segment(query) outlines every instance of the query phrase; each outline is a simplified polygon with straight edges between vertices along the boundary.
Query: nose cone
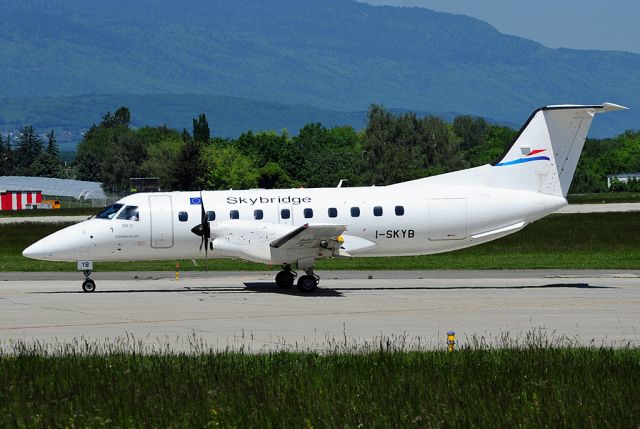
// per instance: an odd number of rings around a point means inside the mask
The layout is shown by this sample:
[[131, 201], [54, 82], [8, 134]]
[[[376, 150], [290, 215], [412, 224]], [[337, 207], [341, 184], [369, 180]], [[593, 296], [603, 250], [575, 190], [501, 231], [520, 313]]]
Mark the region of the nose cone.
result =
[[63, 229], [41, 239], [24, 250], [22, 254], [28, 258], [52, 261], [76, 261], [80, 259], [80, 255], [85, 241], [84, 225], [80, 224], [76, 224]]
[[43, 260], [45, 259], [45, 247], [44, 240], [40, 240], [23, 250], [22, 255], [27, 258]]

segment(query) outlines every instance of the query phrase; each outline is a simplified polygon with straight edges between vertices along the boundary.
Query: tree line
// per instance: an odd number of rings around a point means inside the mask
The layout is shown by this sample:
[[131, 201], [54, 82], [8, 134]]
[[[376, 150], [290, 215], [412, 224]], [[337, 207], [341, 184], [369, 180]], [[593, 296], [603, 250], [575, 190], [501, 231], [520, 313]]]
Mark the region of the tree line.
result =
[[60, 159], [59, 150], [53, 129], [47, 136], [47, 143], [45, 144], [43, 140], [36, 132], [33, 126], [29, 125], [23, 128], [19, 136], [17, 146], [14, 148], [8, 135], [5, 141], [0, 136], [0, 175], [14, 175], [29, 176], [52, 177], [66, 177], [64, 162]]
[[[194, 118], [191, 130], [177, 130], [164, 126], [131, 128], [131, 112], [125, 107], [106, 113], [100, 123], [92, 126], [78, 145], [75, 162], [66, 170], [60, 160], [53, 130], [45, 144], [30, 125], [24, 128], [14, 149], [8, 141], [1, 144], [0, 175], [10, 174], [73, 178], [102, 182], [105, 191], [120, 194], [128, 192], [131, 177], [158, 177], [162, 190], [229, 189], [310, 187], [333, 187], [343, 178], [351, 186], [385, 185], [485, 164], [497, 158], [509, 147], [517, 133], [511, 128], [489, 123], [482, 118], [458, 115], [451, 123], [434, 116], [419, 117], [412, 113], [396, 114], [379, 105], [372, 105], [368, 112], [366, 128], [358, 132], [349, 126], [327, 128], [318, 123], [306, 124], [295, 137], [286, 132], [246, 132], [235, 138], [211, 137], [211, 129], [204, 113]], [[607, 192], [606, 174], [640, 171], [640, 131], [628, 131], [614, 138], [601, 140], [588, 139], [570, 193]]]

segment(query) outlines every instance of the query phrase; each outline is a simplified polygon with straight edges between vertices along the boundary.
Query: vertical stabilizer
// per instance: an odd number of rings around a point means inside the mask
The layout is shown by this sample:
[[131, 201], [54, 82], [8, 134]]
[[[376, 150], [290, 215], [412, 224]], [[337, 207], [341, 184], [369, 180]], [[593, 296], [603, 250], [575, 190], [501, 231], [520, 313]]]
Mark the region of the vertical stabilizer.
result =
[[625, 109], [624, 107], [609, 103], [599, 105], [564, 105], [543, 107], [535, 111], [520, 131], [513, 144], [503, 157], [492, 164], [495, 170], [491, 185], [500, 187], [541, 192], [547, 194], [566, 197], [593, 118], [596, 113]]

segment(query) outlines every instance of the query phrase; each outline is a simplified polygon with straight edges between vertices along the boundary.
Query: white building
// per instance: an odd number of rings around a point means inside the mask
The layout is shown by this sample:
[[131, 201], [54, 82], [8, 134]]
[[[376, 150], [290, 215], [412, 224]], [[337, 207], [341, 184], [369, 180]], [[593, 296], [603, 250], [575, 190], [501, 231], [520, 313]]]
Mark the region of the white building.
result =
[[631, 180], [640, 181], [640, 173], [618, 173], [620, 174], [615, 174], [607, 175], [607, 185], [609, 189], [611, 187], [611, 183], [612, 181], [617, 179], [619, 182], [623, 183], [627, 183]]

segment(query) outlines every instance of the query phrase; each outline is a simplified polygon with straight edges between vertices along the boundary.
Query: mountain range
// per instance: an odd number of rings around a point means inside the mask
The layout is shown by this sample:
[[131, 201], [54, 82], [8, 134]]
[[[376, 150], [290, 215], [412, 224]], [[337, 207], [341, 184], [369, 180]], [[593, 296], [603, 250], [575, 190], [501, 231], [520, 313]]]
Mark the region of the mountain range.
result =
[[[184, 114], [172, 108], [171, 95], [179, 105], [187, 97], [215, 96], [228, 101], [247, 100], [247, 116], [256, 120], [251, 128], [281, 129], [287, 123], [264, 106], [279, 106], [286, 111], [306, 110], [294, 121], [313, 122], [325, 119], [318, 111], [339, 115], [334, 123], [353, 123], [374, 102], [388, 107], [436, 113], [451, 112], [489, 117], [510, 124], [521, 124], [533, 109], [545, 104], [612, 102], [633, 106], [640, 97], [640, 55], [622, 52], [551, 49], [532, 41], [500, 33], [485, 22], [465, 16], [434, 12], [428, 9], [374, 6], [349, 0], [235, 0], [231, 2], [200, 0], [112, 0], [108, 2], [88, 2], [84, 0], [24, 0], [1, 2], [0, 53], [4, 66], [0, 68], [0, 127], [14, 123], [16, 100], [38, 100], [55, 115], [74, 114], [72, 110], [61, 110], [58, 99], [79, 96], [110, 97], [115, 101], [133, 96], [146, 97], [147, 105], [161, 95], [165, 105], [158, 105], [149, 121], [182, 127], [175, 118]], [[605, 136], [640, 126], [640, 110], [636, 109], [595, 122], [592, 135]], [[199, 114], [195, 102], [190, 117]]]

